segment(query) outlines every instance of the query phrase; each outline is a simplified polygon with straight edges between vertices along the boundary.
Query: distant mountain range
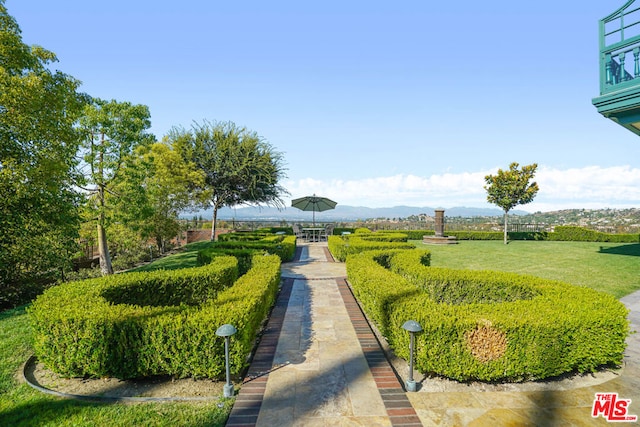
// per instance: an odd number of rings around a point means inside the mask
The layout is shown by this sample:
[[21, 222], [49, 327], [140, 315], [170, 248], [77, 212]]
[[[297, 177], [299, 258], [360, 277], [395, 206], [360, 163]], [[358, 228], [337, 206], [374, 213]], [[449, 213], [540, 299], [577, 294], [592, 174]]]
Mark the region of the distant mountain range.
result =
[[[421, 207], [399, 206], [384, 208], [371, 208], [359, 206], [337, 205], [335, 209], [322, 212], [315, 212], [316, 221], [351, 221], [382, 218], [406, 218], [411, 216], [425, 214], [433, 217], [435, 208], [429, 207]], [[299, 221], [310, 221], [314, 214], [310, 211], [303, 211], [290, 207], [280, 210], [269, 207], [251, 207], [229, 208], [225, 207], [218, 211], [218, 219], [227, 220], [233, 219], [240, 220], [276, 220]], [[503, 210], [496, 208], [484, 208], [454, 207], [445, 210], [445, 216], [454, 217], [503, 216]], [[212, 210], [207, 210], [181, 215], [185, 218], [191, 218], [195, 215], [208, 219], [212, 219]], [[527, 215], [525, 211], [512, 210], [509, 215]]]

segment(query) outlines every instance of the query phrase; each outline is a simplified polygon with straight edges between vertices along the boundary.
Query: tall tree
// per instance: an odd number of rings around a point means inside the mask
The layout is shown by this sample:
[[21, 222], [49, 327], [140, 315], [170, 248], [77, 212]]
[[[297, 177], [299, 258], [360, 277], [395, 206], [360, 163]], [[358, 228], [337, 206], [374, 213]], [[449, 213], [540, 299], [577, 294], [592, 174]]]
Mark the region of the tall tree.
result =
[[204, 207], [213, 207], [213, 218], [211, 232], [211, 241], [216, 240], [217, 210], [224, 206], [235, 206], [241, 204], [264, 204], [279, 207], [285, 207], [280, 195], [288, 193], [278, 182], [285, 177], [282, 154], [254, 132], [237, 126], [232, 122], [223, 122], [213, 123], [206, 121], [201, 124], [194, 124], [191, 130], [173, 128], [169, 135], [169, 140], [184, 159], [196, 165], [204, 174], [204, 185], [195, 189]]
[[165, 142], [161, 143], [155, 143], [141, 155], [131, 169], [145, 171], [143, 181], [148, 207], [148, 215], [140, 219], [144, 219], [141, 229], [143, 237], [155, 239], [159, 252], [164, 252], [165, 242], [178, 234], [180, 230], [178, 219], [179, 214], [193, 205], [190, 192], [190, 188], [201, 187], [204, 183], [204, 173], [192, 164], [187, 162]]
[[524, 166], [520, 170], [518, 163], [514, 162], [509, 165], [509, 170], [505, 171], [499, 169], [496, 175], [489, 175], [485, 176], [485, 181], [487, 185], [484, 187], [488, 194], [487, 199], [490, 203], [494, 204], [502, 208], [504, 212], [504, 243], [507, 244], [508, 234], [507, 235], [508, 217], [508, 212], [513, 208], [518, 205], [530, 203], [536, 195], [539, 189], [537, 182], [530, 182], [534, 177], [538, 165], [536, 163]]
[[59, 71], [51, 71], [51, 65], [57, 61], [55, 54], [39, 46], [29, 46], [23, 43], [20, 29], [14, 18], [8, 14], [4, 0], [0, 0], [0, 196], [0, 302], [0, 307], [12, 304], [29, 284], [53, 279], [70, 260], [75, 250], [75, 238], [78, 227], [78, 199], [72, 185], [75, 156], [79, 141], [74, 125], [79, 117], [86, 98], [78, 92], [79, 81]]
[[[106, 231], [108, 220], [114, 213], [113, 206], [117, 203], [117, 199], [136, 197], [136, 191], [141, 189], [140, 182], [123, 181], [123, 171], [128, 163], [133, 162], [135, 150], [139, 147], [151, 144], [154, 140], [154, 136], [146, 132], [150, 125], [150, 115], [148, 107], [143, 105], [133, 105], [128, 102], [107, 101], [95, 99], [85, 109], [80, 122], [83, 135], [83, 172], [85, 183], [91, 187], [86, 189], [89, 193], [92, 208], [97, 225], [97, 235], [100, 265], [103, 275], [113, 274]], [[129, 202], [121, 205], [126, 208], [137, 208], [138, 204]]]

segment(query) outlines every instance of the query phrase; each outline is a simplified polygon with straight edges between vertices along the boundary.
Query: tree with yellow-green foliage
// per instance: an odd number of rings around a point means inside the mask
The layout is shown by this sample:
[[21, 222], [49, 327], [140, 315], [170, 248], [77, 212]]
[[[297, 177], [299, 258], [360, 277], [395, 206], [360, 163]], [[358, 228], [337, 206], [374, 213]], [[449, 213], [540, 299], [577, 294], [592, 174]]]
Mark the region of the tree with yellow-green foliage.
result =
[[154, 143], [145, 153], [140, 156], [138, 161], [140, 165], [136, 170], [145, 170], [143, 184], [146, 194], [146, 199], [149, 215], [143, 219], [141, 226], [142, 235], [155, 241], [159, 251], [164, 252], [166, 242], [179, 234], [181, 226], [178, 220], [180, 213], [194, 206], [194, 201], [191, 197], [190, 188], [202, 186], [204, 181], [204, 173], [200, 170], [196, 169], [193, 164], [185, 161], [166, 141], [159, 143]]
[[534, 177], [537, 167], [536, 163], [530, 165], [524, 166], [520, 169], [518, 163], [514, 162], [510, 164], [509, 170], [504, 171], [499, 169], [496, 175], [489, 175], [485, 176], [485, 181], [487, 185], [484, 187], [488, 194], [487, 199], [490, 203], [494, 204], [502, 208], [504, 212], [504, 243], [507, 244], [507, 240], [508, 212], [513, 208], [518, 205], [530, 203], [536, 195], [539, 189], [537, 182], [530, 182]]
[[76, 239], [79, 221], [78, 196], [73, 186], [79, 136], [75, 126], [87, 98], [77, 91], [81, 82], [66, 74], [51, 70], [51, 65], [57, 61], [55, 54], [39, 46], [28, 46], [22, 40], [21, 31], [16, 21], [7, 11], [4, 0], [0, 0], [0, 196], [0, 303], [0, 308], [16, 304], [29, 297], [34, 284], [42, 284], [56, 279], [68, 267], [76, 250]]
[[141, 170], [136, 174], [126, 174], [127, 167], [135, 163], [138, 150], [145, 149], [153, 143], [154, 137], [146, 131], [150, 126], [150, 115], [148, 107], [143, 105], [134, 105], [128, 102], [109, 101], [95, 99], [85, 107], [80, 122], [80, 129], [82, 133], [82, 162], [83, 187], [88, 193], [89, 202], [88, 206], [92, 219], [96, 221], [100, 267], [103, 275], [113, 274], [113, 270], [106, 231], [111, 222], [117, 222], [119, 216], [126, 220], [130, 217], [137, 217], [139, 213], [131, 213], [144, 205], [144, 189], [140, 180], [145, 172]]

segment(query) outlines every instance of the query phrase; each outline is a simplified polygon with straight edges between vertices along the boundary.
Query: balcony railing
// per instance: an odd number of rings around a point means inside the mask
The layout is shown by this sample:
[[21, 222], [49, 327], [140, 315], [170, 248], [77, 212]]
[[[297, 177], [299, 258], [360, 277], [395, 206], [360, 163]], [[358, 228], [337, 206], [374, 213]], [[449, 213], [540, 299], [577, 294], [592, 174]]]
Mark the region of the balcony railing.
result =
[[633, 7], [635, 0], [631, 0], [619, 9], [599, 22], [600, 42], [600, 91], [602, 95], [634, 86], [640, 86], [640, 7]]

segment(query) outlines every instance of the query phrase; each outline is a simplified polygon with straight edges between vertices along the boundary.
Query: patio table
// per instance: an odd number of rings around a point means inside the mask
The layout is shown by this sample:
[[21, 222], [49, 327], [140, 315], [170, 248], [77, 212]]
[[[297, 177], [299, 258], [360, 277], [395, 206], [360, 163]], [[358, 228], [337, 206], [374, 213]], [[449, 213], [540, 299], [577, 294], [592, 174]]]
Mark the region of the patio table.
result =
[[302, 229], [306, 236], [308, 241], [315, 241], [313, 242], [319, 241], [320, 236], [321, 232], [325, 229], [322, 227], [306, 227]]

